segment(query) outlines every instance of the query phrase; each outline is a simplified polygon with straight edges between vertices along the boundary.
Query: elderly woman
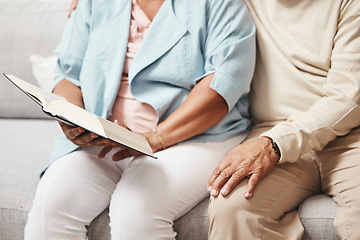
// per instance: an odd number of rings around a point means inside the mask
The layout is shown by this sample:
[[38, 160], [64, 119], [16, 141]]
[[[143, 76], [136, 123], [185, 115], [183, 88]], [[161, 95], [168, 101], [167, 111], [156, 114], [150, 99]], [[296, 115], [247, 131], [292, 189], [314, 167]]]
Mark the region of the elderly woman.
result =
[[248, 95], [255, 62], [255, 28], [245, 4], [238, 0], [109, 0], [105, 1], [81, 0], [72, 14], [56, 52], [58, 59], [54, 93], [63, 96], [73, 103], [145, 136], [156, 155], [157, 160], [120, 146], [78, 127], [73, 127], [60, 123], [64, 134], [55, 143], [52, 162], [41, 178], [25, 231], [25, 239], [86, 239], [86, 226], [109, 205], [112, 239], [175, 239], [176, 234], [172, 228], [173, 221], [180, 217], [208, 195], [206, 187], [209, 175], [228, 151], [242, 141], [251, 125], [248, 116]]

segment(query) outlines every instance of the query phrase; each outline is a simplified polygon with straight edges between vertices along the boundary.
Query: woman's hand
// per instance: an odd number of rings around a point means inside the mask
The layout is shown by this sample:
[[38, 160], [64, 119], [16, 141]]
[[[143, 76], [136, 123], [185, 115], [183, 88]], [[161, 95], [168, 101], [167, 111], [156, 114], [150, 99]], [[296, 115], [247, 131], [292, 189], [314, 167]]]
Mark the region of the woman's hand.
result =
[[87, 147], [96, 145], [99, 146], [110, 145], [114, 144], [110, 140], [100, 137], [96, 134], [88, 131], [80, 127], [73, 127], [66, 124], [58, 121], [59, 124], [65, 136], [74, 144], [80, 147]]
[[[106, 156], [114, 147], [118, 147], [122, 149], [113, 154], [112, 159], [115, 161], [119, 161], [125, 158], [133, 156], [139, 156], [142, 154], [134, 150], [123, 146], [119, 144], [115, 144], [113, 143], [111, 144], [106, 144], [103, 148], [98, 155], [99, 158], [102, 158]], [[145, 133], [141, 133], [146, 139], [148, 142], [154, 153], [160, 150], [165, 148], [164, 143], [162, 139], [160, 134], [155, 130], [156, 131], [150, 131]], [[131, 131], [127, 126], [121, 123], [117, 120], [115, 120], [114, 123]]]
[[75, 10], [78, 2], [78, 0], [73, 0], [68, 11], [68, 17], [70, 17], [73, 10], [74, 11]]
[[[111, 141], [103, 138], [93, 133], [89, 132], [84, 129], [80, 127], [72, 127], [64, 123], [59, 121], [59, 124], [63, 132], [68, 139], [73, 143], [78, 146], [82, 147], [86, 147], [96, 145], [102, 146], [113, 143]], [[53, 91], [54, 94], [61, 96], [67, 99], [67, 101], [79, 107], [84, 108], [84, 106], [81, 88], [72, 83], [71, 81], [64, 79], [58, 83], [55, 87]]]
[[231, 150], [225, 157], [213, 172], [208, 182], [208, 190], [212, 196], [216, 197], [219, 193], [224, 196], [230, 194], [237, 184], [247, 177], [249, 178], [247, 189], [244, 194], [245, 198], [249, 198], [251, 197], [258, 182], [270, 172], [279, 159], [279, 157], [272, 147], [271, 141], [272, 140], [266, 137], [262, 137], [257, 140], [241, 144]]

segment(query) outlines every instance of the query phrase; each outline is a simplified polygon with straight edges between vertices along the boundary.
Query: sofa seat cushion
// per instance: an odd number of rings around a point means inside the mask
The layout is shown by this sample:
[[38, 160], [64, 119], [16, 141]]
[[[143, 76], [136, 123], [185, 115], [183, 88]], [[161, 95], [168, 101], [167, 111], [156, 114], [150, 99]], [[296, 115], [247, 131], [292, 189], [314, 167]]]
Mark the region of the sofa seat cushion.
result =
[[322, 194], [320, 195], [316, 195], [306, 200], [300, 205], [299, 210], [299, 215], [302, 223], [305, 229], [303, 239], [319, 239], [334, 240], [339, 239], [333, 227], [334, 218], [336, 214], [337, 204], [328, 196]]
[[0, 148], [1, 152], [0, 169], [0, 239], [12, 240], [23, 239], [23, 229], [26, 222], [27, 214], [31, 207], [39, 177], [40, 172], [45, 168], [48, 163], [54, 137], [59, 134], [60, 131], [55, 122], [51, 120], [9, 119], [0, 119]]

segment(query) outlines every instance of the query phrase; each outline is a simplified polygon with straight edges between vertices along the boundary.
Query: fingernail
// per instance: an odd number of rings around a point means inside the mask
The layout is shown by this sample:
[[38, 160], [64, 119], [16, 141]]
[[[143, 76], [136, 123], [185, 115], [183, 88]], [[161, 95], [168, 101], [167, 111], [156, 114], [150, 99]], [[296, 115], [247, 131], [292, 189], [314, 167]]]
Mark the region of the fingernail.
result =
[[252, 195], [248, 192], [245, 192], [244, 196], [246, 197], [244, 198], [250, 198], [251, 196]]
[[227, 189], [226, 188], [222, 188], [220, 192], [221, 195], [226, 195], [227, 193]]
[[211, 192], [212, 197], [213, 196], [217, 196], [217, 190], [213, 189]]
[[211, 192], [212, 191], [212, 187], [210, 185], [207, 189], [208, 192]]

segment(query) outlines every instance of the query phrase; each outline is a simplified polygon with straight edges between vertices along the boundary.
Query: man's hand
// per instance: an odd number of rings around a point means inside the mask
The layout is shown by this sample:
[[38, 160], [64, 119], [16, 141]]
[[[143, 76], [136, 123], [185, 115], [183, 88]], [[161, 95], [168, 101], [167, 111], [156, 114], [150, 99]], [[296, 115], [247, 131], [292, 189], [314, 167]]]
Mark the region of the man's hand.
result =
[[231, 193], [231, 192], [244, 178], [248, 177], [249, 179], [247, 189], [244, 195], [246, 199], [251, 197], [258, 182], [271, 171], [274, 166], [279, 159], [279, 157], [272, 147], [271, 139], [266, 137], [262, 137], [257, 140], [238, 145], [229, 152], [213, 172], [208, 182], [208, 190], [212, 196], [218, 196], [218, 194], [225, 196]]

